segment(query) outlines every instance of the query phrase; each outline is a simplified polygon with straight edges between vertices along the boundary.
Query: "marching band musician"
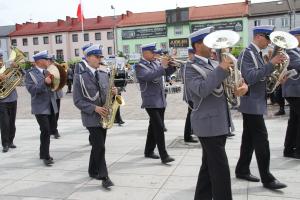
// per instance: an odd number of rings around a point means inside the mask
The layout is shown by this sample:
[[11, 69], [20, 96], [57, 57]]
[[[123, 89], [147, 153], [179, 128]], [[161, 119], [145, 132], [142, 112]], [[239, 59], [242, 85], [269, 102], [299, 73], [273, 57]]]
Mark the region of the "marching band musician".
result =
[[291, 30], [290, 34], [294, 35], [298, 39], [299, 43], [299, 47], [291, 50], [287, 50], [290, 59], [290, 63], [287, 70], [295, 69], [298, 73], [298, 75], [292, 77], [287, 80], [282, 86], [282, 95], [286, 98], [290, 105], [290, 114], [287, 127], [283, 155], [286, 157], [290, 157], [300, 159], [300, 73], [300, 48], [299, 50], [300, 44], [300, 26]]
[[[107, 71], [98, 70], [99, 64], [103, 55], [99, 45], [93, 45], [85, 49], [85, 61], [84, 59], [85, 66], [84, 70], [76, 74], [74, 78], [73, 93], [73, 100], [75, 105], [81, 112], [82, 123], [88, 130], [90, 134], [90, 140], [92, 147], [90, 155], [89, 166], [88, 172], [89, 176], [98, 180], [102, 180], [102, 185], [104, 188], [108, 188], [114, 185], [108, 175], [105, 157], [105, 143], [107, 130], [101, 127], [100, 120], [101, 122], [101, 117], [105, 117], [109, 114], [107, 108], [103, 107], [105, 103], [109, 85], [109, 79]], [[117, 94], [117, 90], [113, 90], [113, 94]]]
[[[136, 76], [139, 82], [141, 91], [142, 103], [142, 108], [145, 108], [150, 118], [149, 122], [148, 131], [144, 154], [146, 158], [158, 159], [161, 158], [162, 163], [165, 164], [174, 161], [174, 159], [168, 155], [165, 145], [164, 126], [164, 111], [166, 106], [165, 91], [164, 92], [163, 78], [162, 77], [167, 74], [171, 74], [175, 72], [177, 68], [171, 67], [169, 69], [168, 60], [164, 58], [160, 62], [155, 59], [153, 51], [156, 50], [156, 43], [144, 45], [141, 47], [142, 53], [142, 57], [140, 61], [136, 67]], [[154, 151], [156, 144], [158, 149], [160, 157], [154, 153]]]
[[50, 65], [48, 52], [47, 53], [47, 49], [32, 56], [35, 62], [35, 67], [31, 68], [26, 74], [25, 81], [26, 87], [31, 96], [31, 106], [32, 114], [34, 114], [39, 125], [41, 133], [40, 134], [40, 157], [43, 161], [46, 166], [50, 166], [54, 163], [53, 159], [50, 155], [49, 150], [50, 144], [51, 126], [51, 122], [56, 119], [56, 113], [58, 112], [56, 100], [54, 94], [51, 90], [49, 86], [52, 82], [51, 78], [48, 74], [47, 67]]
[[79, 72], [84, 71], [86, 65], [85, 58], [86, 54], [85, 56], [85, 50], [93, 45], [94, 44], [90, 43], [85, 45], [82, 47], [82, 49], [84, 56], [80, 62], [76, 63], [74, 70], [74, 72], [73, 76], [76, 74], [81, 73]]
[[[190, 99], [186, 97], [186, 92], [184, 89], [183, 94], [183, 100], [186, 102], [188, 102], [188, 110], [185, 123], [184, 132], [184, 141], [187, 142], [193, 143], [197, 143], [198, 141], [193, 138], [192, 135], [191, 122], [190, 117], [192, 110], [190, 107], [191, 106], [192, 108], [192, 101], [187, 100]], [[188, 50], [188, 60], [186, 61], [190, 61], [193, 60], [194, 54], [195, 52], [193, 48], [191, 47], [189, 47]], [[182, 65], [181, 69], [182, 77], [183, 77], [182, 80], [184, 80], [184, 73], [182, 73], [186, 70], [184, 69], [185, 65]]]
[[[226, 136], [232, 127], [228, 105], [223, 89], [222, 84], [223, 80], [229, 75], [229, 69], [233, 64], [225, 58], [220, 64], [210, 59], [211, 49], [204, 45], [203, 41], [206, 36], [213, 31], [214, 27], [208, 27], [194, 32], [190, 36], [192, 46], [195, 52], [194, 56], [191, 61], [187, 61], [184, 74], [185, 88], [187, 95], [188, 101], [192, 101], [191, 125], [194, 134], [198, 136], [203, 150], [202, 161], [202, 165], [200, 169], [194, 199], [197, 200], [207, 199], [222, 200], [232, 200], [230, 173], [227, 156], [225, 150]], [[236, 90], [236, 95], [240, 96], [247, 92], [247, 85], [244, 84]]]
[[239, 55], [238, 64], [243, 77], [248, 85], [249, 83], [249, 90], [247, 94], [241, 98], [240, 106], [239, 110], [242, 114], [243, 118], [243, 130], [240, 155], [235, 171], [237, 178], [259, 183], [260, 179], [252, 175], [250, 171], [250, 164], [252, 157], [253, 151], [255, 151], [258, 167], [262, 183], [265, 188], [274, 189], [286, 188], [286, 185], [280, 182], [271, 174], [269, 169], [270, 165], [270, 151], [268, 137], [268, 133], [265, 124], [263, 115], [267, 113], [266, 88], [266, 76], [270, 75], [274, 70], [274, 65], [284, 62], [285, 56], [279, 54], [274, 57], [266, 64], [264, 63], [261, 50], [266, 48], [270, 43], [269, 34], [274, 31], [274, 26], [258, 26], [253, 28], [253, 40], [249, 46]]
[[[16, 148], [16, 146], [13, 142], [15, 135], [16, 129], [15, 125], [17, 108], [17, 100], [18, 96], [15, 88], [8, 96], [2, 99], [0, 99], [0, 123], [1, 137], [2, 145], [3, 149], [2, 152], [5, 153], [10, 149], [8, 148]], [[5, 66], [3, 60], [3, 54], [4, 53], [0, 52], [0, 71], [1, 69], [0, 77], [0, 81], [4, 81], [5, 82], [6, 77], [3, 73], [5, 70]]]

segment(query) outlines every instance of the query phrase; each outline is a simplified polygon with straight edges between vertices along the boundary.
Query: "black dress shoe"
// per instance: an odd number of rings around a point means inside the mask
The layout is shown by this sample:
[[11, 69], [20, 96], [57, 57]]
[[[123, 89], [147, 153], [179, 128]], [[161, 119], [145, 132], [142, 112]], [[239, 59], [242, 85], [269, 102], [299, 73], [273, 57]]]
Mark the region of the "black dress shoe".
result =
[[276, 116], [285, 115], [285, 110], [280, 110], [274, 114]]
[[225, 136], [228, 137], [232, 137], [236, 135], [234, 134], [230, 132], [230, 133]]
[[98, 180], [104, 180], [105, 178], [100, 176], [97, 174], [89, 174], [90, 177], [95, 179]]
[[252, 182], [258, 182], [261, 180], [259, 178], [251, 174], [236, 174], [236, 178], [246, 180]]
[[184, 139], [185, 142], [192, 143], [197, 143], [199, 142], [192, 137], [191, 137], [187, 139]]
[[147, 158], [158, 159], [161, 158], [156, 154], [153, 152], [149, 154], [145, 154], [146, 159]]
[[287, 186], [287, 185], [282, 183], [275, 179], [274, 181], [268, 183], [264, 183], [263, 186], [266, 188], [274, 190], [279, 189], [286, 188]]
[[293, 152], [284, 152], [283, 155], [284, 157], [291, 158], [295, 158], [295, 153]]
[[2, 152], [4, 153], [8, 152], [9, 148], [9, 146], [4, 146]]
[[126, 123], [122, 120], [121, 120], [117, 123], [120, 125]]
[[56, 139], [60, 138], [60, 134], [59, 133], [55, 133], [57, 134], [54, 134], [54, 138]]
[[[49, 158], [46, 158], [46, 160], [50, 160], [53, 161], [54, 160], [53, 157], [50, 156]], [[43, 159], [44, 161], [45, 158], [40, 157], [40, 159]]]
[[167, 132], [169, 130], [165, 127], [163, 128], [164, 132]]
[[9, 147], [10, 148], [16, 148], [16, 145], [12, 143], [11, 143]]
[[165, 157], [167, 158], [162, 159], [161, 163], [162, 162], [164, 164], [165, 164], [175, 161], [175, 159], [169, 156]]
[[109, 179], [111, 178], [107, 177], [102, 181], [102, 186], [106, 189], [107, 189], [112, 186], [114, 186], [114, 183]]
[[49, 159], [43, 159], [44, 164], [47, 166], [52, 166], [53, 162], [54, 164], [53, 160]]

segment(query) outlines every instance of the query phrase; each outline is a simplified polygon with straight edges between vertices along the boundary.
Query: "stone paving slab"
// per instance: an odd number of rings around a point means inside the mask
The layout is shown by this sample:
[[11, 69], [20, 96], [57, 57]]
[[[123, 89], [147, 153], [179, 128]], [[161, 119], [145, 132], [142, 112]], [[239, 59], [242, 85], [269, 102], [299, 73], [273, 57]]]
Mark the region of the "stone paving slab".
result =
[[[59, 140], [51, 138], [50, 151], [55, 160], [55, 164], [51, 167], [45, 167], [38, 158], [39, 150], [39, 129], [37, 123], [34, 119], [16, 119], [17, 130], [15, 142], [18, 147], [6, 153], [0, 153], [0, 200], [60, 200], [64, 199], [73, 200], [192, 200], [193, 198], [202, 156], [201, 148], [168, 148], [169, 154], [175, 157], [176, 161], [168, 165], [162, 165], [159, 160], [145, 159], [143, 154], [148, 122], [144, 120], [126, 120], [124, 127], [115, 126], [108, 132], [106, 144], [106, 158], [110, 176], [116, 185], [110, 190], [104, 190], [101, 186], [101, 182], [88, 177], [87, 171], [90, 149], [87, 130], [83, 128], [79, 119], [59, 119], [59, 130], [62, 136]], [[300, 199], [300, 160], [283, 158], [282, 153], [285, 129], [287, 124], [285, 117], [265, 120], [270, 134], [271, 158], [271, 171], [282, 182], [287, 183], [289, 187], [279, 192], [273, 192], [262, 187], [261, 183], [251, 183], [234, 178], [234, 170], [239, 154], [242, 126], [242, 121], [238, 119], [234, 120], [237, 129], [235, 137], [228, 139], [226, 147], [231, 173], [233, 200], [264, 200], [268, 199], [285, 200]], [[169, 131], [165, 133], [167, 146], [182, 137], [183, 133], [184, 120], [165, 120]], [[259, 175], [255, 158], [253, 155], [251, 170], [253, 174]]]

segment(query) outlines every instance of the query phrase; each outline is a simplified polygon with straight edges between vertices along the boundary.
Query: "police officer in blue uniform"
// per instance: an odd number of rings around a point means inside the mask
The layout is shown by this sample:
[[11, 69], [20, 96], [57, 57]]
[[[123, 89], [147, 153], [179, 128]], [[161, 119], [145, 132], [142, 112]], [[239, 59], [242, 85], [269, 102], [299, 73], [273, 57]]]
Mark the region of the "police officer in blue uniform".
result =
[[[156, 43], [151, 44], [144, 45], [141, 47], [142, 51], [142, 57], [140, 61], [136, 67], [136, 76], [139, 82], [141, 91], [142, 103], [142, 108], [145, 108], [150, 118], [149, 123], [147, 138], [144, 153], [145, 157], [150, 158], [157, 159], [161, 158], [162, 163], [166, 164], [167, 163], [174, 161], [174, 159], [168, 155], [165, 145], [164, 126], [164, 113], [166, 105], [165, 93], [164, 89], [163, 80], [163, 76], [171, 74], [177, 70], [173, 67], [169, 67], [167, 59], [162, 59], [161, 62], [155, 59], [153, 51], [156, 50]], [[160, 157], [154, 153], [154, 151], [156, 144], [158, 149]]]
[[49, 150], [50, 145], [51, 125], [51, 121], [56, 119], [56, 114], [58, 111], [55, 97], [53, 92], [49, 87], [52, 81], [47, 71], [47, 67], [50, 65], [48, 52], [45, 50], [34, 55], [33, 58], [35, 62], [35, 66], [26, 73], [25, 81], [26, 87], [31, 96], [31, 102], [32, 114], [34, 114], [40, 127], [41, 132], [40, 135], [40, 159], [43, 159], [43, 161], [46, 166], [50, 166], [54, 163], [53, 159], [50, 155]]
[[[2, 152], [5, 153], [10, 149], [8, 148], [16, 148], [16, 146], [13, 142], [15, 135], [16, 129], [15, 124], [17, 108], [17, 100], [18, 96], [15, 88], [6, 98], [0, 99], [0, 123], [1, 137], [2, 145], [3, 149]], [[5, 66], [3, 60], [3, 54], [4, 53], [0, 52], [0, 66], [3, 70], [4, 72]], [[6, 76], [0, 73], [0, 80], [5, 83]]]
[[[77, 74], [81, 72], [82, 70], [83, 72], [87, 63], [86, 62], [85, 57], [82, 58], [82, 59], [83, 60], [77, 63], [76, 64], [74, 70], [74, 72], [73, 77], [75, 73], [76, 74]], [[82, 49], [84, 56], [86, 56], [85, 50], [93, 45], [94, 44], [90, 43], [85, 45], [82, 47]]]
[[[220, 200], [232, 200], [230, 173], [227, 156], [225, 151], [226, 135], [230, 133], [230, 128], [233, 128], [227, 101], [223, 91], [222, 83], [229, 74], [229, 68], [233, 65], [230, 61], [226, 59], [220, 63], [209, 59], [211, 54], [211, 49], [205, 46], [203, 41], [206, 36], [213, 31], [213, 26], [198, 30], [190, 35], [192, 46], [195, 52], [193, 59], [186, 63], [184, 74], [185, 89], [187, 100], [192, 102], [191, 124], [193, 133], [198, 136], [203, 149], [202, 160], [202, 165], [200, 169], [194, 199], [197, 200], [209, 199]], [[247, 85], [244, 84], [236, 90], [236, 95], [244, 95], [247, 91]]]
[[[88, 173], [90, 177], [100, 180], [102, 180], [102, 185], [104, 188], [108, 188], [114, 185], [108, 175], [105, 157], [105, 143], [107, 130], [101, 127], [101, 118], [108, 116], [108, 110], [104, 106], [109, 88], [109, 80], [108, 73], [105, 71], [99, 70], [100, 62], [102, 57], [102, 51], [98, 45], [93, 45], [85, 49], [85, 68], [81, 71], [75, 74], [73, 89], [73, 100], [75, 105], [81, 112], [82, 123], [88, 130], [90, 134], [90, 140], [92, 147], [90, 157]], [[117, 94], [116, 89], [112, 93]]]
[[286, 134], [284, 146], [284, 150], [283, 155], [286, 157], [290, 157], [300, 159], [300, 47], [299, 49], [300, 43], [300, 26], [291, 30], [290, 33], [296, 37], [299, 41], [299, 45], [296, 49], [286, 50], [290, 58], [290, 63], [287, 70], [297, 70], [298, 74], [288, 79], [282, 86], [282, 93], [290, 105], [290, 112]]
[[264, 63], [261, 50], [266, 48], [270, 43], [269, 34], [274, 31], [274, 26], [258, 26], [253, 28], [253, 40], [249, 46], [239, 55], [238, 63], [243, 77], [249, 86], [249, 90], [247, 94], [241, 98], [240, 106], [239, 110], [242, 114], [243, 118], [243, 130], [240, 155], [235, 171], [237, 178], [255, 182], [260, 182], [259, 178], [252, 175], [250, 171], [250, 164], [252, 157], [253, 151], [255, 151], [260, 176], [264, 187], [271, 189], [277, 189], [286, 188], [285, 184], [279, 182], [270, 172], [270, 151], [268, 137], [268, 133], [265, 124], [263, 115], [267, 113], [266, 76], [270, 75], [274, 70], [274, 65], [284, 62], [285, 57], [282, 55], [277, 55], [270, 60], [269, 63]]
[[[184, 132], [184, 141], [186, 142], [195, 143], [199, 142], [192, 137], [192, 133], [190, 117], [192, 110], [192, 108], [191, 110], [193, 104], [192, 101], [189, 101], [187, 100], [191, 98], [186, 97], [186, 93], [184, 89], [183, 94], [183, 99], [188, 105], [188, 110], [185, 123]], [[195, 52], [193, 48], [191, 47], [189, 47], [188, 50], [188, 60], [186, 61], [190, 61], [193, 60], [194, 54]], [[184, 80], [184, 76], [183, 72], [185, 71], [184, 67], [186, 66], [184, 65], [183, 64], [181, 68], [182, 80]]]

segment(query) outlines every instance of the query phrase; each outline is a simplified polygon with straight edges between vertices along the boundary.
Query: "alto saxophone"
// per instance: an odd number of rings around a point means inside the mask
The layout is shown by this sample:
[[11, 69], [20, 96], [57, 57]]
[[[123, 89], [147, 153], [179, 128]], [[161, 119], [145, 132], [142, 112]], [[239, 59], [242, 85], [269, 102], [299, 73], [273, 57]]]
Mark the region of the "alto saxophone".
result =
[[114, 63], [111, 67], [111, 71], [109, 81], [109, 85], [107, 94], [105, 102], [104, 107], [108, 109], [108, 114], [107, 116], [102, 118], [101, 121], [102, 128], [106, 129], [110, 129], [113, 126], [116, 114], [117, 111], [120, 106], [125, 104], [125, 102], [122, 96], [120, 95], [115, 95], [113, 98], [112, 89], [114, 85], [114, 81], [116, 72], [116, 68]]

